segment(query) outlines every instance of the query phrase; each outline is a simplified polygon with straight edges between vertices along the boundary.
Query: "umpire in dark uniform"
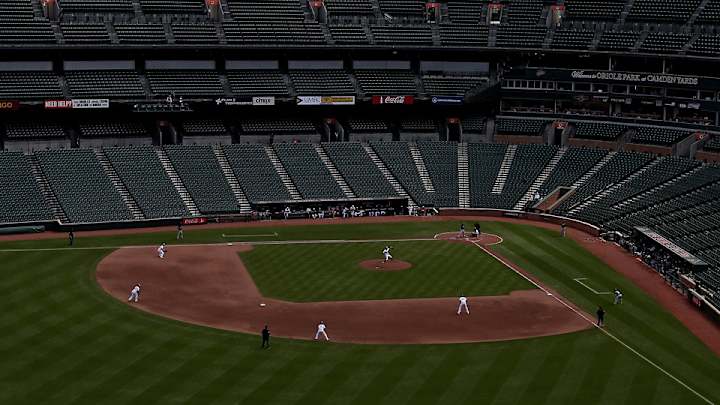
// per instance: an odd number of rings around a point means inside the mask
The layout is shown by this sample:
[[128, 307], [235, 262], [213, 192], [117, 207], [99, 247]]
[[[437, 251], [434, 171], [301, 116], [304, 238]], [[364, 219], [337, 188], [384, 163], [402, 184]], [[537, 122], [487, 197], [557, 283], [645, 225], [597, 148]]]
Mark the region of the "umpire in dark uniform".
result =
[[268, 348], [270, 347], [269, 340], [270, 336], [270, 332], [267, 325], [265, 325], [265, 326], [261, 333], [262, 337], [262, 344], [261, 348]]
[[597, 325], [598, 327], [602, 327], [604, 326], [605, 312], [602, 306], [598, 306], [598, 308], [596, 312], [597, 318]]

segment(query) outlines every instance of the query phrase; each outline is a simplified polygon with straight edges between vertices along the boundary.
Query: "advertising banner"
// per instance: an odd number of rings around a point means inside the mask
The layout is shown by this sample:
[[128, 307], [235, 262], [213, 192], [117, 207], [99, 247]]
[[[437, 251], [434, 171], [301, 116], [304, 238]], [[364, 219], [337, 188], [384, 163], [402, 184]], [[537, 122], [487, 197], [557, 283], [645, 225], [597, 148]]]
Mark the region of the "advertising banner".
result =
[[252, 100], [252, 105], [257, 106], [274, 106], [275, 104], [275, 97], [273, 96], [266, 96], [264, 97], [253, 97]]
[[414, 96], [372, 96], [372, 104], [405, 104], [409, 105], [410, 104], [414, 104]]
[[206, 224], [209, 220], [205, 217], [195, 217], [193, 218], [183, 218], [182, 220], [182, 224], [185, 225], [197, 225]]
[[2, 100], [4, 101], [0, 101], [0, 110], [16, 110], [20, 107], [18, 106], [20, 105], [18, 101], [12, 101]]
[[47, 109], [71, 109], [73, 105], [73, 104], [72, 100], [46, 100], [44, 103], [44, 107]]
[[110, 104], [109, 99], [71, 99], [72, 104], [72, 108], [77, 109], [108, 109]]
[[298, 96], [296, 102], [297, 100], [297, 105], [355, 105], [355, 96]]
[[464, 96], [433, 96], [431, 99], [432, 104], [441, 105], [458, 105], [463, 104], [464, 100]]
[[274, 106], [276, 101], [274, 96], [257, 96], [255, 97], [225, 98], [219, 98], [215, 99], [215, 104], [218, 106]]

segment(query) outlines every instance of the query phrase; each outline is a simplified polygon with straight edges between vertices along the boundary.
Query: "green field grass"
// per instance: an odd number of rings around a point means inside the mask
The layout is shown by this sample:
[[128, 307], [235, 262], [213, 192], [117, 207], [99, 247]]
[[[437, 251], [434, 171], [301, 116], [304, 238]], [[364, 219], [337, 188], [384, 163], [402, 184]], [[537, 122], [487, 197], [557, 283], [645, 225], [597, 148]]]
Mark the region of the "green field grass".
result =
[[359, 262], [369, 259], [380, 260], [385, 243], [343, 243], [321, 244], [270, 245], [255, 246], [253, 250], [240, 254], [256, 284], [264, 296], [300, 302], [373, 299], [452, 297], [463, 295], [472, 296], [509, 294], [513, 290], [530, 289], [535, 287], [475, 246], [439, 240], [425, 241], [392, 242], [394, 259], [408, 261], [414, 265], [411, 269], [398, 272], [369, 271], [360, 267]]
[[[565, 335], [500, 343], [406, 346], [330, 344], [274, 339], [272, 350], [260, 350], [258, 337], [184, 324], [138, 311], [104, 294], [94, 281], [95, 264], [111, 250], [0, 252], [0, 404], [118, 404], [122, 403], [225, 404], [289, 403], [302, 404], [437, 404], [454, 403], [501, 404], [702, 404], [701, 399], [601, 332], [593, 330]], [[608, 307], [607, 330], [714, 402], [720, 404], [720, 360], [647, 295], [571, 241], [557, 237], [557, 233], [522, 225], [487, 223], [482, 230], [502, 235], [506, 241], [496, 249], [589, 312], [600, 302]], [[347, 226], [343, 225], [276, 228], [280, 239], [378, 239], [422, 237], [457, 228], [457, 223], [436, 223]], [[125, 244], [154, 244], [161, 238], [171, 240], [172, 233], [90, 239], [79, 237], [78, 246], [115, 246]], [[625, 292], [625, 303], [615, 308], [609, 302], [611, 296], [598, 296], [572, 280], [584, 276], [601, 286], [618, 287]], [[217, 231], [186, 229], [186, 242], [214, 242], [223, 240]], [[65, 245], [63, 240], [0, 244], [0, 248], [41, 248]]]

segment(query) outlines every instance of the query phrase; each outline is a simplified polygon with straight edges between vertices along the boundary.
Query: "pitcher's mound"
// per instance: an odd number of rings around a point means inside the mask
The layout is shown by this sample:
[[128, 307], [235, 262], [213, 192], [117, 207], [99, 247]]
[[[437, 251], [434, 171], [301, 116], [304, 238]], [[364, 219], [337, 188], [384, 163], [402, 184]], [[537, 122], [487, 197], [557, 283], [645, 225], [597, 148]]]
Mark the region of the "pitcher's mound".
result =
[[395, 259], [385, 262], [381, 259], [373, 259], [369, 260], [366, 260], [359, 263], [360, 267], [364, 269], [376, 271], [400, 271], [408, 269], [412, 267], [411, 263], [400, 260]]

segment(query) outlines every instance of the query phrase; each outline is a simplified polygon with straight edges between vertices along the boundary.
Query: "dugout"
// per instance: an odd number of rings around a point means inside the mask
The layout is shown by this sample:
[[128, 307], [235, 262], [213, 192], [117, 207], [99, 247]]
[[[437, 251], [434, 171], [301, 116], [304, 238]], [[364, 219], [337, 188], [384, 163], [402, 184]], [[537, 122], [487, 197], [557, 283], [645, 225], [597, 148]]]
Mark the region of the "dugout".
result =
[[645, 227], [635, 227], [633, 237], [637, 241], [647, 246], [653, 246], [667, 253], [672, 257], [674, 262], [680, 264], [686, 269], [694, 273], [705, 271], [709, 266], [706, 262], [688, 252], [668, 239], [649, 228]]

